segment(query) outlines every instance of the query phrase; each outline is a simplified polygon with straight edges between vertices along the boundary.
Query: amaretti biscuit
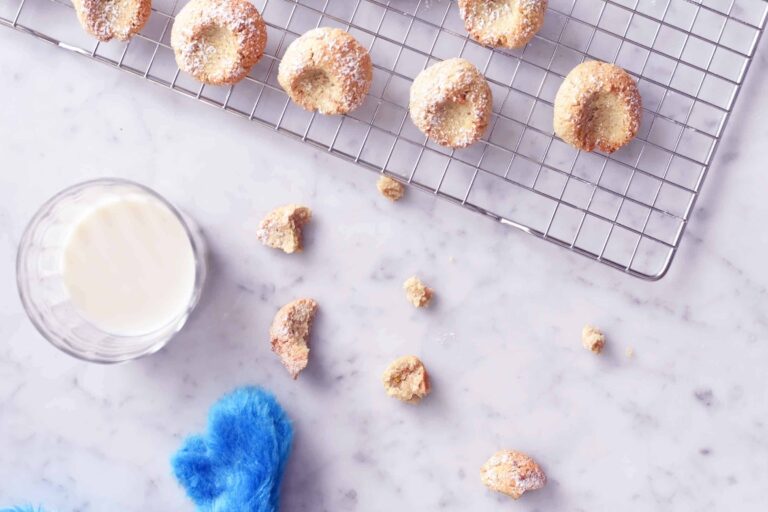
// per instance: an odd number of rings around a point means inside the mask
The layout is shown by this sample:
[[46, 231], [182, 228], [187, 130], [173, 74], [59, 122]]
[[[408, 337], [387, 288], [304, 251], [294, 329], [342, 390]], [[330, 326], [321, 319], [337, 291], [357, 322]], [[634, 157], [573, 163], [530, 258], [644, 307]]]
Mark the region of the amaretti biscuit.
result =
[[178, 67], [204, 84], [217, 85], [232, 84], [244, 78], [262, 57], [266, 46], [267, 36], [266, 26], [256, 7], [247, 0], [192, 0], [181, 9], [176, 17], [171, 31], [171, 43]]
[[471, 38], [484, 45], [494, 47], [518, 48], [527, 44], [542, 27], [547, 6], [547, 0], [458, 0], [460, 15], [464, 21], [465, 27]]
[[566, 76], [557, 93], [554, 104], [554, 130], [557, 135], [570, 145], [585, 151], [597, 149], [607, 153], [613, 152], [630, 142], [636, 135], [639, 129], [641, 116], [641, 99], [636, 83], [626, 71], [616, 65], [597, 61], [587, 61], [577, 66]]
[[278, 73], [278, 82], [294, 103], [306, 110], [329, 115], [346, 114], [362, 104], [371, 85], [373, 75], [372, 64], [368, 51], [352, 36], [339, 28], [322, 27], [308, 31], [289, 45], [280, 63]]
[[410, 115], [413, 122], [422, 132], [439, 145], [455, 148], [462, 148], [470, 145], [482, 137], [488, 125], [492, 110], [492, 92], [484, 76], [471, 62], [460, 58], [454, 58], [434, 64], [422, 71], [415, 79], [410, 90]]
[[101, 41], [109, 41], [115, 39], [126, 41], [141, 30], [149, 18], [151, 11], [151, 0], [72, 0], [77, 17], [82, 27], [89, 33]]

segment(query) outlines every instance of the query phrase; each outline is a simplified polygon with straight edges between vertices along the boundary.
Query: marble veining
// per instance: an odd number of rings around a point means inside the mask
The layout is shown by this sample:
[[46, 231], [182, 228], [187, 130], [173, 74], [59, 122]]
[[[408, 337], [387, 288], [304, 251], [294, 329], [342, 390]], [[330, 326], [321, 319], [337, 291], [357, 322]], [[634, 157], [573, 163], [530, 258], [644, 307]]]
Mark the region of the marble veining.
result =
[[[763, 113], [768, 112], [766, 47], [761, 48], [671, 273], [657, 284], [639, 281], [414, 190], [394, 205], [376, 193], [375, 175], [267, 130], [7, 30], [0, 30], [0, 136], [3, 156], [0, 191], [0, 506], [33, 501], [53, 511], [102, 511], [193, 510], [171, 475], [168, 459], [186, 434], [201, 430], [208, 406], [225, 392], [241, 384], [260, 384], [274, 391], [296, 424], [296, 442], [285, 480], [283, 511], [320, 512], [412, 510], [645, 511], [768, 511], [768, 393], [764, 382], [768, 343], [767, 180], [763, 142], [768, 135]], [[155, 188], [199, 221], [212, 248], [210, 283], [199, 308], [183, 333], [159, 354], [130, 364], [103, 368], [71, 359], [42, 340], [24, 316], [15, 289], [14, 256], [23, 227], [40, 203], [66, 185], [99, 176], [124, 176]], [[268, 325], [278, 307], [299, 296], [311, 296], [320, 303], [309, 367], [294, 383], [268, 348]], [[549, 485], [516, 503], [486, 491], [479, 481], [479, 465], [498, 448], [521, 449], [536, 458], [549, 476]], [[260, 246], [254, 235], [259, 220], [272, 206], [300, 201], [314, 208], [303, 254], [289, 256]], [[392, 358], [417, 353], [433, 375], [434, 393], [415, 408], [386, 397], [379, 377]], [[416, 273], [437, 291], [432, 309], [416, 311], [403, 297], [401, 281]], [[587, 321], [603, 328], [609, 340], [599, 358], [581, 348], [580, 330]]]

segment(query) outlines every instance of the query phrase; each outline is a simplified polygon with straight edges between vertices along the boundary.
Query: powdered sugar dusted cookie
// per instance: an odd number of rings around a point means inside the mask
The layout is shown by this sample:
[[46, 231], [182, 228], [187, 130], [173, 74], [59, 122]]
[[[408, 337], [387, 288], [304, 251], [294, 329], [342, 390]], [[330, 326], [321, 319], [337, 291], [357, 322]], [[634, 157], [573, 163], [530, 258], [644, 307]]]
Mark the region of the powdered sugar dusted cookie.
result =
[[367, 50], [352, 36], [341, 29], [326, 27], [320, 27], [307, 32], [290, 44], [279, 65], [278, 81], [294, 103], [307, 110], [329, 115], [345, 114], [361, 105], [365, 99], [372, 81], [372, 63]]
[[149, 18], [151, 11], [151, 0], [72, 0], [79, 22], [86, 31], [101, 41], [108, 41], [114, 38], [125, 42], [141, 30]]
[[488, 125], [492, 109], [492, 93], [486, 79], [474, 65], [465, 59], [453, 58], [433, 65], [422, 71], [413, 82], [410, 92], [410, 116], [416, 126], [431, 139], [440, 145], [455, 148], [464, 148], [481, 138]]
[[560, 138], [578, 149], [589, 151], [597, 149], [607, 153], [613, 152], [631, 141], [639, 130], [641, 114], [641, 99], [636, 83], [625, 70], [612, 64], [596, 61], [587, 61], [577, 66], [569, 72], [558, 91], [554, 103], [554, 131]]
[[266, 26], [258, 10], [248, 0], [192, 0], [181, 9], [176, 17], [172, 28], [171, 43], [179, 68], [205, 84], [218, 85], [234, 83], [244, 78], [263, 55], [266, 46], [267, 34]]
[[464, 21], [466, 30], [475, 41], [487, 46], [496, 47], [517, 48], [526, 45], [540, 29], [544, 21], [547, 4], [547, 0], [458, 0], [460, 15]]

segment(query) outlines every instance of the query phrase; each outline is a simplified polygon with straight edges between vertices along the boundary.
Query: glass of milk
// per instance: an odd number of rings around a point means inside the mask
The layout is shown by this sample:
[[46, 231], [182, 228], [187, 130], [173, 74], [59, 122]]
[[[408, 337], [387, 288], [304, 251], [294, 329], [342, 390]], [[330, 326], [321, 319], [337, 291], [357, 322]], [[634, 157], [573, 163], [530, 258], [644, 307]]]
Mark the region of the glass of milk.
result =
[[35, 327], [56, 347], [78, 358], [99, 363], [117, 363], [153, 353], [161, 348], [181, 329], [200, 298], [206, 274], [206, 248], [201, 233], [188, 218], [157, 193], [139, 184], [119, 179], [100, 179], [79, 184], [62, 191], [43, 205], [33, 218], [22, 237], [17, 258], [17, 281], [22, 302]]

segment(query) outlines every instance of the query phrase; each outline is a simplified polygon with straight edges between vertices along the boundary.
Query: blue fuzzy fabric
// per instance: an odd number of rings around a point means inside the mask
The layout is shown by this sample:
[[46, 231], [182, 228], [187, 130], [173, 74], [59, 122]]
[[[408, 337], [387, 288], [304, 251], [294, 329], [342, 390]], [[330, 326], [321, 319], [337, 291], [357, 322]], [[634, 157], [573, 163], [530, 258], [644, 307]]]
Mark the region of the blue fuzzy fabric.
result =
[[207, 430], [204, 434], [188, 437], [171, 461], [174, 474], [196, 505], [199, 512], [276, 512], [279, 507], [279, 493], [286, 462], [291, 448], [293, 432], [289, 419], [273, 395], [259, 388], [245, 387], [228, 394], [213, 405], [209, 413]]
[[8, 508], [4, 508], [0, 509], [0, 512], [43, 512], [44, 509], [27, 505], [25, 506], [20, 506]]

